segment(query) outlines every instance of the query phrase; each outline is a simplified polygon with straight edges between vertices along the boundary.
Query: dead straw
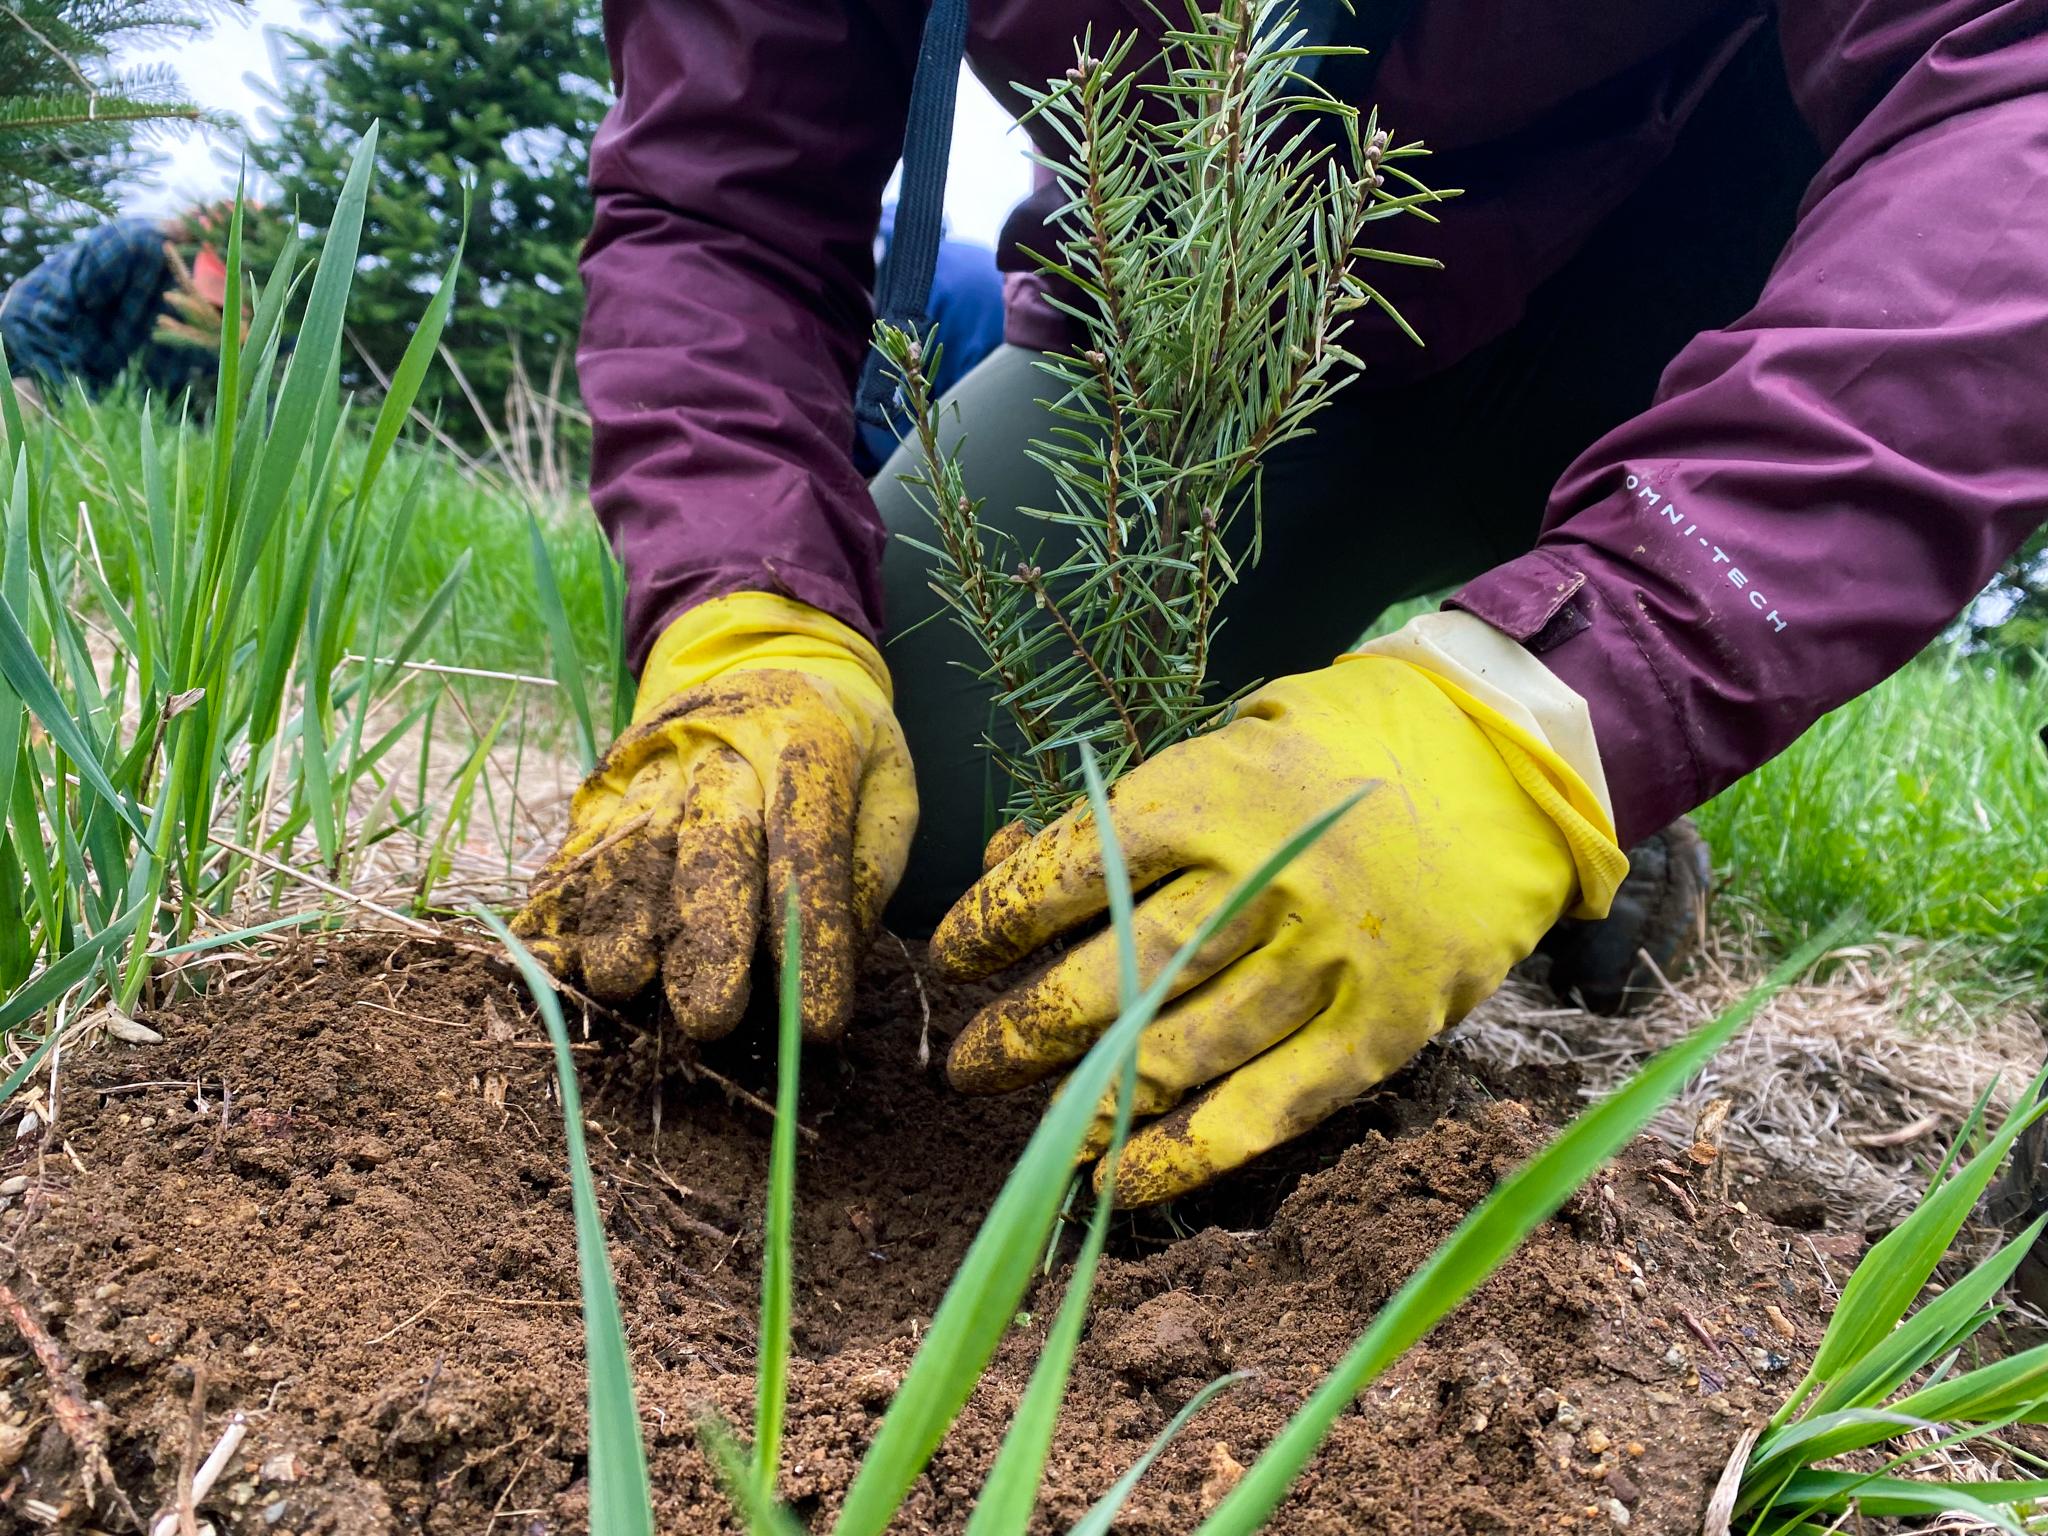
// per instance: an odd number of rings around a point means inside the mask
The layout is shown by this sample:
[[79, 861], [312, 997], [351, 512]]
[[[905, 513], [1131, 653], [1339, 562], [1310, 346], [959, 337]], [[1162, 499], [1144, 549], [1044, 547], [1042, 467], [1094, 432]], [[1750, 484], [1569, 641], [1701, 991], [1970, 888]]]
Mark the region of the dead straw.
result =
[[[1958, 1130], [1980, 1093], [1990, 1085], [1994, 1115], [2005, 1112], [2042, 1061], [2043, 1018], [2020, 1003], [1980, 1014], [1926, 984], [1912, 945], [1848, 949], [1819, 976], [1785, 988], [1652, 1124], [1650, 1132], [1678, 1147], [1690, 1146], [1695, 1119], [1714, 1098], [1731, 1099], [1730, 1148], [1756, 1171], [1788, 1175], [1824, 1200], [1831, 1215], [1852, 1228], [1872, 1229], [1902, 1215], [1918, 1200], [1932, 1156]], [[1455, 1049], [1501, 1067], [1573, 1068], [1582, 1099], [1603, 1096], [1651, 1054], [1685, 1035], [1743, 991], [1767, 967], [1750, 935], [1715, 932], [1695, 964], [1637, 1015], [1614, 1019], [1559, 1005], [1538, 982], [1517, 976], [1451, 1034]]]

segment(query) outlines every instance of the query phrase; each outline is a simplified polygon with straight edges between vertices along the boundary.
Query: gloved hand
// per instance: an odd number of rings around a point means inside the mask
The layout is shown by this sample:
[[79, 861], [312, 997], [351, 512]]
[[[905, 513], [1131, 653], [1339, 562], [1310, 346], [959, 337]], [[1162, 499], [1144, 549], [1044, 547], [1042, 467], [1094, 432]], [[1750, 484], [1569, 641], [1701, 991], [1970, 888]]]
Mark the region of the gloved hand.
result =
[[749, 591], [717, 598], [688, 611], [661, 635], [642, 674], [633, 721], [572, 800], [570, 836], [537, 881], [512, 927], [553, 971], [605, 1001], [627, 1000], [652, 984], [658, 969], [677, 1022], [693, 1039], [717, 1038], [734, 1027], [747, 1002], [752, 957], [765, 915], [772, 947], [782, 948], [784, 893], [794, 881], [802, 918], [803, 1025], [809, 1039], [837, 1039], [851, 1010], [855, 962], [902, 874], [917, 816], [916, 787], [884, 664], [874, 647], [844, 624], [800, 602]]
[[[1238, 882], [1306, 823], [1363, 787], [1369, 792], [1201, 951], [1175, 984], [1177, 995], [1140, 1039], [1136, 1112], [1161, 1118], [1131, 1135], [1118, 1170], [1118, 1199], [1132, 1206], [1173, 1198], [1305, 1131], [1399, 1068], [1432, 1036], [1486, 998], [1563, 912], [1600, 916], [1627, 867], [1601, 799], [1551, 746], [1531, 715], [1503, 701], [1516, 720], [1439, 673], [1377, 654], [1275, 682], [1247, 697], [1229, 724], [1172, 748], [1126, 774], [1110, 791], [1111, 816], [1139, 901], [1135, 922], [1140, 975], [1149, 979]], [[1097, 827], [1078, 805], [987, 873], [940, 923], [931, 951], [944, 972], [980, 978], [1022, 959], [1107, 906]], [[1103, 931], [981, 1010], [952, 1046], [949, 1076], [965, 1092], [1008, 1091], [1075, 1062], [1118, 1013], [1115, 936]], [[1094, 1152], [1108, 1142], [1107, 1116], [1098, 1120]]]

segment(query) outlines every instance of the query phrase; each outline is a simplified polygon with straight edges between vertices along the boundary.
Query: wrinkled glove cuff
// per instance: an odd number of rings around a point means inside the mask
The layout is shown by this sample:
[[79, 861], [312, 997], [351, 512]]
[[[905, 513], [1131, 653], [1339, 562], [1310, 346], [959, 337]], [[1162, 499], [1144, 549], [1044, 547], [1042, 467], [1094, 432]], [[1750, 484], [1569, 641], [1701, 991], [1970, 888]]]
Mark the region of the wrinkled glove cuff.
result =
[[734, 671], [770, 669], [797, 671], [819, 678], [871, 707], [893, 708], [891, 679], [877, 647], [841, 621], [802, 602], [770, 593], [739, 592], [708, 600], [679, 616], [659, 636], [642, 671], [633, 719], [638, 724], [658, 712], [671, 698]]

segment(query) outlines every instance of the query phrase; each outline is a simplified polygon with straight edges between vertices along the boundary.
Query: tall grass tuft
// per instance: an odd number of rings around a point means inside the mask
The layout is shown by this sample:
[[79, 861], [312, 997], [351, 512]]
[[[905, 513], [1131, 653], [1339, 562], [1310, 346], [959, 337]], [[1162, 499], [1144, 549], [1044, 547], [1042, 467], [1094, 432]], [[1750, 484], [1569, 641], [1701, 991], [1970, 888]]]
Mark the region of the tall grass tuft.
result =
[[[11, 392], [0, 391], [0, 992], [17, 998], [37, 978], [74, 975], [67, 958], [90, 953], [88, 974], [124, 1009], [139, 999], [154, 961], [281, 887], [280, 865], [340, 887], [372, 838], [418, 822], [422, 808], [352, 824], [349, 805], [358, 785], [386, 793], [432, 697], [393, 726], [383, 710], [462, 582], [460, 564], [418, 612], [401, 619], [389, 602], [392, 574], [404, 567], [422, 481], [415, 472], [387, 522], [369, 510], [453, 303], [453, 263], [426, 304], [412, 344], [368, 423], [338, 389], [339, 347], [371, 184], [376, 128], [358, 145], [318, 259], [308, 266], [294, 241], [261, 286], [244, 274], [240, 208], [227, 229], [227, 310], [250, 315], [244, 338], [225, 327], [211, 408], [201, 429], [152, 400], [133, 415], [74, 399], [26, 418]], [[95, 493], [64, 501], [62, 489], [90, 483]]]
[[2020, 668], [1990, 656], [1951, 650], [1929, 653], [1874, 690], [1823, 718], [1792, 746], [1694, 814], [1731, 881], [1731, 896], [1758, 911], [1766, 931], [1790, 936], [1812, 931], [1848, 905], [1861, 905], [1874, 929], [1954, 952], [1944, 980], [1981, 985], [1983, 964], [2025, 982], [2048, 972], [2048, 857], [2042, 852], [2041, 809], [2048, 801], [2048, 758], [2040, 733], [2048, 724], [2048, 667]]
[[[1732, 1528], [1751, 1536], [1770, 1536], [1872, 1517], [1962, 1513], [2017, 1536], [2040, 1529], [2037, 1506], [2048, 1506], [2048, 1481], [1968, 1482], [1895, 1476], [1903, 1465], [1939, 1447], [1993, 1434], [2017, 1422], [2048, 1422], [2048, 1343], [1958, 1372], [1965, 1345], [2000, 1314], [1996, 1296], [2048, 1225], [2048, 1215], [2036, 1219], [1967, 1273], [1912, 1308], [2020, 1134], [2048, 1110], [2040, 1095], [2048, 1077], [2045, 1067], [2022, 1102], [1974, 1158], [1959, 1160], [1983, 1110], [1982, 1101], [1938, 1167], [1923, 1200], [1906, 1220], [1870, 1249], [1844, 1286], [1812, 1364], [1750, 1451], [1741, 1480]], [[1832, 1470], [1822, 1465], [1849, 1453], [1887, 1446], [1917, 1431], [1922, 1443], [1898, 1446], [1869, 1471]]]

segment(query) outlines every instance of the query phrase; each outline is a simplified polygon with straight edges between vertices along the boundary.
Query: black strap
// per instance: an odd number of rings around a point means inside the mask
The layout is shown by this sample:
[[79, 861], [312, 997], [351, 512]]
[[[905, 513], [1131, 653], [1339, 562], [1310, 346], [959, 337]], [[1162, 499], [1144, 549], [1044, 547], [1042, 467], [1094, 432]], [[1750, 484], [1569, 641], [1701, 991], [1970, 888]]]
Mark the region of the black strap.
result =
[[[903, 172], [893, 233], [877, 277], [875, 308], [878, 319], [923, 335], [928, 325], [928, 305], [943, 224], [943, 204], [959, 70], [966, 40], [969, 0], [933, 0], [922, 35], [912, 86], [903, 153]], [[869, 350], [856, 394], [856, 413], [863, 422], [886, 427], [895, 387], [882, 370], [880, 355]]]

